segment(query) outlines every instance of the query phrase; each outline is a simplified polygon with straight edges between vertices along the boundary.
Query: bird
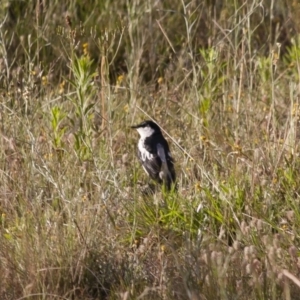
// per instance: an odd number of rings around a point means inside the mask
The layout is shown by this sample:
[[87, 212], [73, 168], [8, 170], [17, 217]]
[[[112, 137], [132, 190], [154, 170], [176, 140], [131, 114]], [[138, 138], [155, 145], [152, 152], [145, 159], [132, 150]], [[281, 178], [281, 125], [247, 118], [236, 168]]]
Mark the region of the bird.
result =
[[140, 162], [143, 168], [148, 175], [156, 182], [165, 186], [166, 190], [170, 191], [174, 185], [175, 187], [176, 175], [174, 165], [174, 161], [171, 155], [168, 143], [162, 134], [160, 127], [154, 122], [150, 120], [146, 120], [139, 124], [131, 126], [131, 128], [136, 129], [140, 136], [137, 147], [137, 155]]

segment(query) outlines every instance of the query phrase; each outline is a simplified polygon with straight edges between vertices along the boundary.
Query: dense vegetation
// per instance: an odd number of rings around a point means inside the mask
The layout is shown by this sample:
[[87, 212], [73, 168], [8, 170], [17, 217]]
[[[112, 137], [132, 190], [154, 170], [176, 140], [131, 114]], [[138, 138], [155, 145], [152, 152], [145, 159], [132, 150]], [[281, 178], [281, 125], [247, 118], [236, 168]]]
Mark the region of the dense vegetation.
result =
[[[169, 0], [161, 1], [57, 0], [7, 1], [0, 3], [0, 90], [0, 177], [0, 299], [223, 299], [300, 299], [300, 210], [300, 176], [299, 139], [300, 97], [300, 2], [291, 0], [238, 0], [190, 1]], [[144, 193], [148, 180], [136, 158], [137, 133], [130, 130], [130, 125], [153, 117], [164, 130], [176, 161], [178, 192], [157, 191], [154, 195]]]

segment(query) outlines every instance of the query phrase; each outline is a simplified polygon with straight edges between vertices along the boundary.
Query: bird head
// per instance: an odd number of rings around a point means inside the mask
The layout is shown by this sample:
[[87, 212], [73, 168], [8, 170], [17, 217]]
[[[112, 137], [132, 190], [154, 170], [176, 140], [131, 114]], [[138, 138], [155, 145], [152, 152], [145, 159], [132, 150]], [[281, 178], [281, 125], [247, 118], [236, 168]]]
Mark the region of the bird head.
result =
[[131, 126], [131, 128], [136, 129], [142, 138], [145, 138], [157, 133], [161, 133], [161, 131], [158, 125], [154, 122], [150, 120], [147, 120], [137, 125]]

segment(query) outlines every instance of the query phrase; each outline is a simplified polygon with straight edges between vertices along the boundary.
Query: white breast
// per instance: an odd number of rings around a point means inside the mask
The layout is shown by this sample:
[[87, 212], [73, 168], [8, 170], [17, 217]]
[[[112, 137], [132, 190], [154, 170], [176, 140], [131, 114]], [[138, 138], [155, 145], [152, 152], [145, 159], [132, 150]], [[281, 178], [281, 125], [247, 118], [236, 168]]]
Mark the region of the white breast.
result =
[[138, 148], [140, 152], [142, 161], [145, 161], [146, 159], [150, 160], [154, 157], [151, 153], [147, 151], [144, 145], [144, 139], [142, 138], [141, 137], [138, 143]]

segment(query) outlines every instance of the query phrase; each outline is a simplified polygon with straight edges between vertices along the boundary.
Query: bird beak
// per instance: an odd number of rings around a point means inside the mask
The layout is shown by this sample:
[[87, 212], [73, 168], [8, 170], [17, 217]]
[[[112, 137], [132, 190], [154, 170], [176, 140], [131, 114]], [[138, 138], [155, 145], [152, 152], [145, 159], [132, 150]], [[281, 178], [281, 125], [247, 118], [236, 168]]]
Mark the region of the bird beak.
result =
[[136, 129], [139, 128], [139, 125], [135, 125], [131, 126], [132, 129]]

